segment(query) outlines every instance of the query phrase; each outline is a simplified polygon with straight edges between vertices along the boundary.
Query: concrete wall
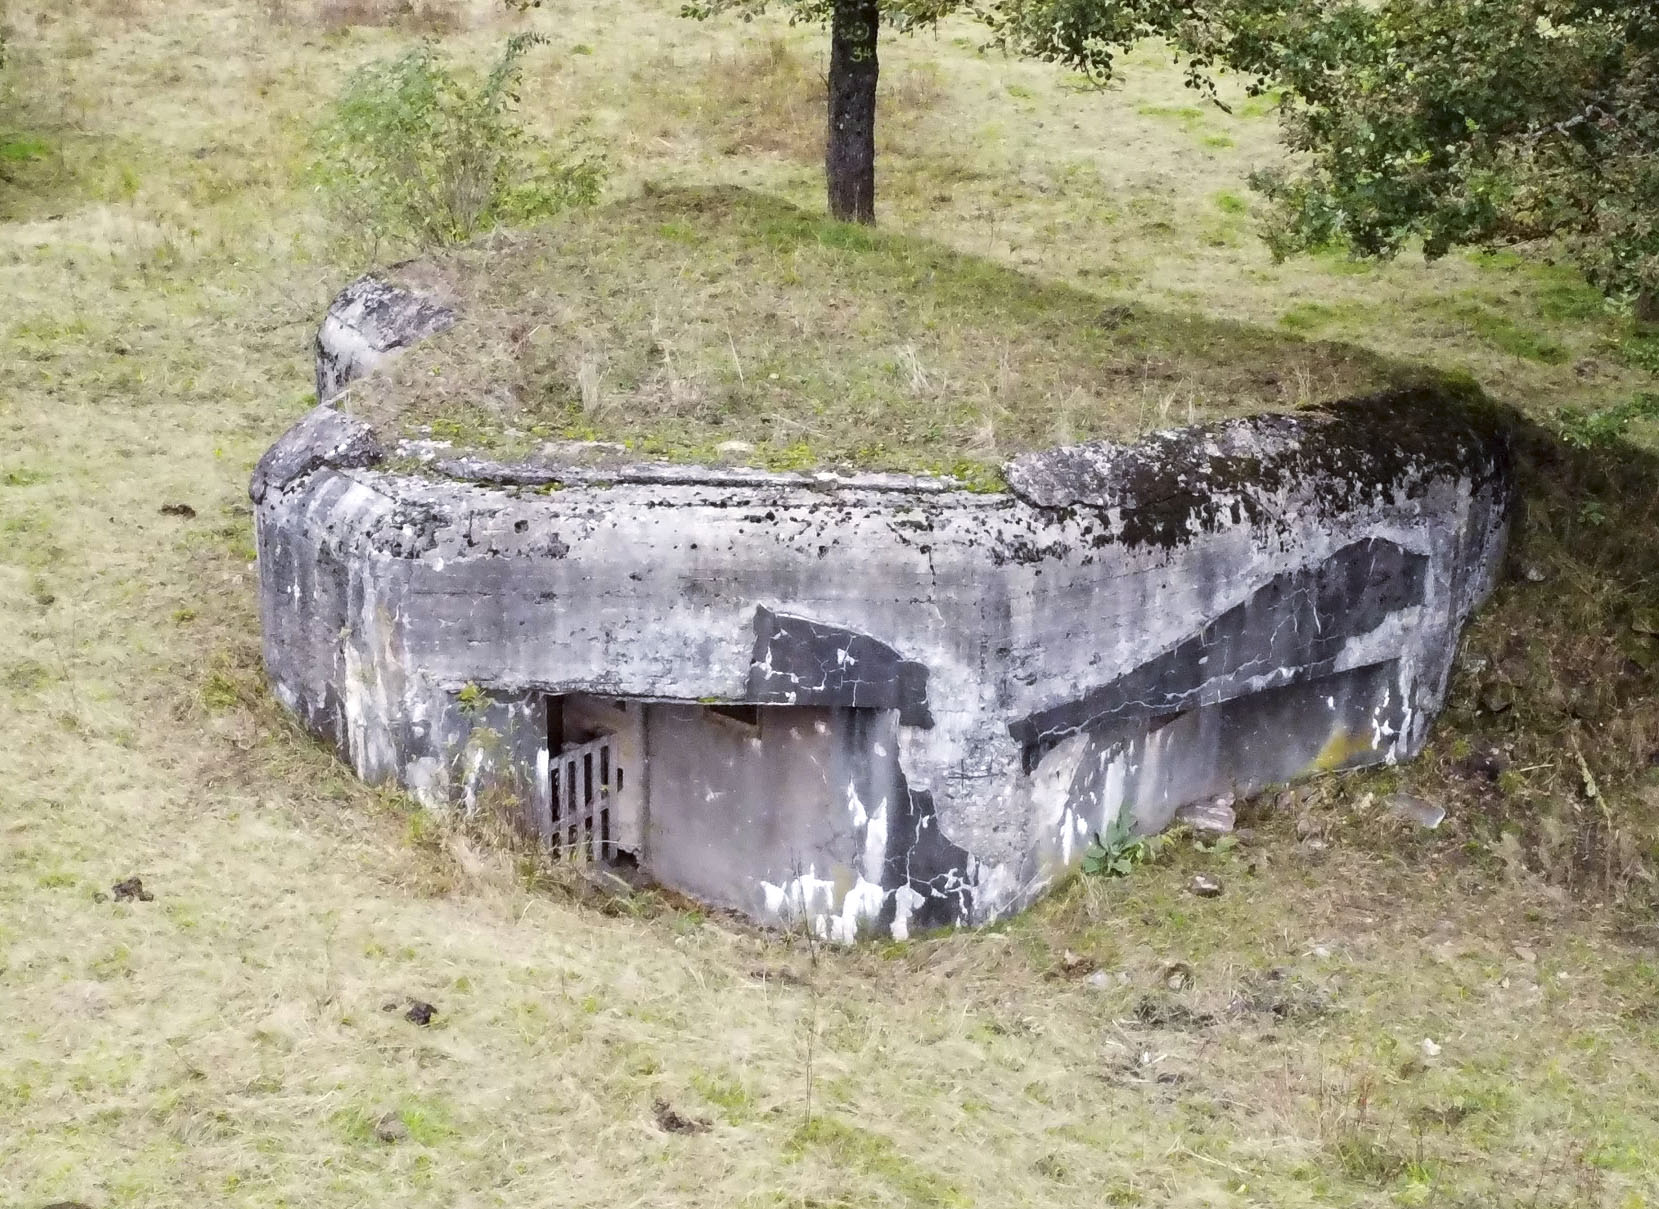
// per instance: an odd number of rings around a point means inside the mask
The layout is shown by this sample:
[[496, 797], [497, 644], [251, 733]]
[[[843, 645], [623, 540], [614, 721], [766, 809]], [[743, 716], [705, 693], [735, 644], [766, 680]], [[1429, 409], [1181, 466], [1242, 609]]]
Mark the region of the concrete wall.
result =
[[768, 706], [754, 728], [725, 718], [700, 705], [652, 705], [647, 720], [651, 781], [645, 863], [655, 877], [705, 901], [760, 915], [766, 908], [767, 885], [781, 885], [802, 872], [832, 878], [821, 857], [842, 847], [845, 809], [834, 802], [832, 710]]
[[[1505, 439], [1495, 421], [1435, 391], [1404, 391], [1291, 416], [1266, 416], [1155, 435], [1131, 447], [1093, 443], [1015, 459], [1006, 493], [964, 493], [935, 480], [646, 466], [593, 471], [552, 463], [507, 466], [440, 453], [423, 476], [389, 472], [371, 434], [345, 414], [320, 407], [275, 445], [254, 475], [266, 659], [277, 694], [367, 778], [403, 782], [432, 805], [472, 804], [493, 784], [535, 799], [546, 755], [541, 693], [648, 698], [649, 802], [648, 866], [668, 883], [778, 922], [803, 909], [826, 935], [986, 922], [1027, 903], [1077, 863], [1089, 837], [1128, 810], [1144, 831], [1164, 827], [1180, 804], [1329, 767], [1405, 759], [1419, 750], [1442, 700], [1459, 629], [1492, 584], [1501, 558], [1511, 496]], [[826, 724], [753, 756], [686, 707], [711, 700], [792, 706]]]

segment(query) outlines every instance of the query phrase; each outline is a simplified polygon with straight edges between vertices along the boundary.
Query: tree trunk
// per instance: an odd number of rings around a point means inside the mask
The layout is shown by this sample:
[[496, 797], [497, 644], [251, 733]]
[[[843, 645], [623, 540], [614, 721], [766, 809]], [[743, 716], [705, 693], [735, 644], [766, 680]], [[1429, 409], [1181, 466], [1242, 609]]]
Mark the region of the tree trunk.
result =
[[1641, 288], [1637, 294], [1634, 307], [1634, 316], [1638, 323], [1645, 325], [1659, 325], [1659, 289], [1651, 288]]
[[835, 0], [831, 25], [831, 49], [828, 86], [828, 126], [826, 148], [826, 174], [830, 215], [842, 221], [875, 222], [875, 155], [874, 132], [878, 75], [877, 42], [880, 0]]

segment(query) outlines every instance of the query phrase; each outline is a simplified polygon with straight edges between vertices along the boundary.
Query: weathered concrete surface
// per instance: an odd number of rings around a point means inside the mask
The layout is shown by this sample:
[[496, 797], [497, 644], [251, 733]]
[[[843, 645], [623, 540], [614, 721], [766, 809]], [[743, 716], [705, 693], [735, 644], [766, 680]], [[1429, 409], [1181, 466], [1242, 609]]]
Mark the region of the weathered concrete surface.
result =
[[[430, 443], [400, 446], [428, 475], [395, 475], [364, 424], [321, 406], [273, 446], [254, 474], [267, 664], [278, 696], [369, 779], [401, 782], [434, 807], [521, 810], [526, 828], [551, 839], [549, 760], [596, 728], [616, 736], [615, 759], [634, 778], [612, 800], [618, 834], [663, 882], [771, 922], [807, 917], [827, 937], [984, 922], [1024, 905], [1078, 862], [1090, 838], [1127, 813], [1142, 831], [1166, 826], [1178, 808], [1323, 769], [1407, 758], [1419, 749], [1442, 699], [1459, 628], [1493, 584], [1506, 532], [1511, 489], [1502, 433], [1451, 399], [1423, 390], [1153, 435], [1131, 447], [1092, 443], [1020, 457], [1007, 467], [1008, 493], [974, 495], [935, 478], [544, 461], [510, 466]], [[438, 302], [365, 278], [337, 298], [318, 336], [318, 395], [325, 403], [394, 352], [455, 322]], [[722, 716], [709, 702], [743, 703], [754, 711]]]
[[452, 326], [457, 318], [452, 310], [431, 299], [366, 276], [346, 287], [333, 301], [320, 328], [316, 342], [316, 393], [319, 404], [332, 402], [352, 380], [366, 374], [395, 352]]
[[[348, 416], [319, 408], [272, 448], [254, 476], [267, 666], [278, 696], [370, 780], [401, 782], [433, 806], [513, 802], [533, 827], [547, 803], [547, 695], [577, 693], [647, 702], [641, 742], [649, 768], [641, 862], [666, 882], [773, 922], [806, 913], [826, 936], [984, 922], [1023, 906], [1077, 863], [1090, 837], [1128, 810], [1143, 831], [1164, 827], [1179, 806], [1329, 768], [1403, 759], [1417, 752], [1441, 703], [1459, 628], [1494, 582], [1511, 494], [1502, 436], [1438, 394], [1402, 392], [1290, 417], [1269, 416], [1159, 434], [1135, 446], [1085, 445], [1019, 458], [1008, 468], [1009, 493], [969, 494], [932, 480], [612, 468], [590, 478], [561, 466], [506, 467], [456, 456], [433, 478], [386, 472], [371, 435]], [[711, 700], [762, 706], [754, 734], [733, 732], [702, 707]]]

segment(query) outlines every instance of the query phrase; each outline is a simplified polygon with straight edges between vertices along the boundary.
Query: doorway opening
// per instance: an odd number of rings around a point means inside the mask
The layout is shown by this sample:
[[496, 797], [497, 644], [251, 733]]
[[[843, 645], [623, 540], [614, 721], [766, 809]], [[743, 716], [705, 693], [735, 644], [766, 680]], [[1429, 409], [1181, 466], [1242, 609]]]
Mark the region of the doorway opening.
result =
[[547, 698], [549, 771], [548, 806], [542, 829], [556, 858], [637, 867], [644, 837], [644, 702], [572, 694]]

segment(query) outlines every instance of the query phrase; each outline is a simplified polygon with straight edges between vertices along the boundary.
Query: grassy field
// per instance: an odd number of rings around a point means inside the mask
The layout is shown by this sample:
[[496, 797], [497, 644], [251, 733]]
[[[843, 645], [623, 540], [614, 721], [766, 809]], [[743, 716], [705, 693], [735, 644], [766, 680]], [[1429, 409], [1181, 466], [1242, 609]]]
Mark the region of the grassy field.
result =
[[[420, 2], [398, 15], [367, 1], [10, 0], [14, 56], [0, 122], [0, 1004], [0, 1205], [495, 1206], [1216, 1205], [1649, 1206], [1659, 1201], [1659, 930], [1654, 926], [1659, 550], [1654, 465], [1643, 443], [1574, 448], [1560, 410], [1605, 411], [1650, 388], [1656, 352], [1566, 270], [1506, 255], [1365, 267], [1335, 256], [1275, 266], [1252, 238], [1246, 171], [1275, 154], [1272, 113], [1240, 98], [1233, 117], [1198, 105], [1152, 48], [1130, 55], [1122, 87], [1093, 92], [1049, 69], [981, 54], [971, 27], [893, 44], [885, 59], [883, 227], [1136, 312], [1178, 315], [1195, 330], [1237, 322], [1470, 375], [1530, 418], [1522, 439], [1528, 498], [1509, 579], [1475, 631], [1437, 744], [1418, 766], [1317, 783], [1253, 806], [1244, 843], [1209, 851], [1183, 836], [1128, 880], [1079, 882], [1001, 930], [844, 951], [814, 950], [651, 895], [607, 900], [356, 783], [267, 699], [259, 666], [246, 476], [262, 448], [308, 406], [310, 336], [330, 294], [359, 270], [303, 183], [306, 134], [351, 67], [428, 35], [478, 63], [524, 23], [548, 33], [523, 93], [549, 124], [585, 114], [612, 156], [616, 199], [659, 186], [741, 186], [816, 208], [820, 36], [779, 24], [688, 25], [671, 0], [555, 4], [526, 18]], [[1200, 375], [1149, 385], [1146, 422], [1179, 421], [1214, 402]], [[1401, 786], [1448, 805], [1440, 831], [1413, 832], [1378, 805]], [[1201, 901], [1183, 889], [1199, 868], [1222, 878], [1225, 895]], [[112, 901], [111, 884], [137, 873], [154, 901]], [[438, 1006], [426, 1028], [403, 1017], [409, 997]]]

